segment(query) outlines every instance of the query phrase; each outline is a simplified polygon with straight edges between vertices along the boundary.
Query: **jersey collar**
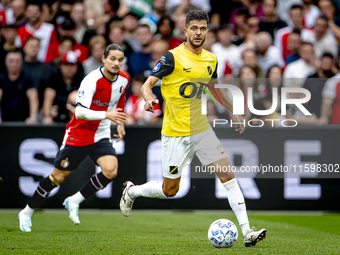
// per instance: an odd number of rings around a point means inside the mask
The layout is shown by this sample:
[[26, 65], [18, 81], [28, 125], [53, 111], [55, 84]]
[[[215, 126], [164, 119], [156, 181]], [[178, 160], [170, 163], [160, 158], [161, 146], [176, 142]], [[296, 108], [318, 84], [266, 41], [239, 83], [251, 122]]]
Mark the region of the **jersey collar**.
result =
[[192, 52], [191, 51], [186, 49], [185, 44], [188, 42], [183, 42], [182, 45], [183, 49], [184, 47], [185, 52], [189, 53], [188, 54], [193, 56], [197, 58], [197, 57], [201, 57], [203, 53], [203, 48], [202, 50], [200, 54], [201, 55], [197, 55]]
[[102, 70], [104, 68], [102, 65], [99, 69], [102, 75], [107, 81], [112, 83], [116, 81], [117, 81], [119, 74], [120, 73], [117, 74], [115, 79], [114, 80], [110, 80], [106, 78]]

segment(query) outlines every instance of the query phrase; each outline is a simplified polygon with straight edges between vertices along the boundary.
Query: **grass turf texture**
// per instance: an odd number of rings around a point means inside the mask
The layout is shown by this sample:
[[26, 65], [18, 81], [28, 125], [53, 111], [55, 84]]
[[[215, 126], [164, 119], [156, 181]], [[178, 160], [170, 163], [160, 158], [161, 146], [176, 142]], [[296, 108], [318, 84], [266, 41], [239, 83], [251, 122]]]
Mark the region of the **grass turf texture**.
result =
[[252, 248], [245, 248], [240, 228], [238, 240], [234, 246], [228, 249], [217, 249], [210, 244], [207, 238], [207, 230], [212, 222], [220, 218], [226, 218], [237, 224], [235, 216], [231, 214], [213, 213], [156, 213], [139, 213], [135, 210], [128, 219], [116, 212], [104, 212], [93, 213], [80, 210], [80, 216], [81, 224], [77, 226], [73, 225], [69, 219], [66, 211], [62, 213], [54, 212], [36, 212], [33, 217], [32, 233], [24, 233], [20, 231], [16, 213], [0, 213], [0, 254], [148, 254], [266, 254], [340, 254], [340, 214], [331, 214], [319, 216], [297, 215], [249, 215], [250, 224], [260, 228], [267, 228], [268, 233], [265, 239]]

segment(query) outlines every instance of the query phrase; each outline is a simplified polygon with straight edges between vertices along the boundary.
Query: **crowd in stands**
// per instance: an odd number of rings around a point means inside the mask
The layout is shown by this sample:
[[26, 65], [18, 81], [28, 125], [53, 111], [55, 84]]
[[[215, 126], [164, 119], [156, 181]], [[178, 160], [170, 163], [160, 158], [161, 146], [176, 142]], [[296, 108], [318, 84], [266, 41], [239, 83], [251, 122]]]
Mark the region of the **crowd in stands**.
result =
[[[127, 124], [142, 125], [161, 122], [164, 108], [159, 81], [153, 89], [154, 95], [161, 101], [153, 113], [145, 112], [143, 108], [144, 102], [140, 89], [143, 83], [150, 74], [154, 66], [165, 52], [174, 48], [186, 41], [184, 31], [186, 13], [191, 10], [205, 10], [210, 16], [209, 31], [203, 48], [217, 55], [219, 83], [232, 83], [240, 87], [247, 99], [248, 87], [253, 89], [253, 104], [256, 109], [265, 110], [272, 108], [273, 96], [273, 88], [277, 89], [279, 99], [276, 111], [269, 116], [255, 116], [246, 106], [245, 119], [294, 119], [303, 124], [317, 125], [340, 124], [340, 56], [339, 52], [340, 38], [340, 1], [334, 0], [155, 0], [0, 0], [0, 103], [1, 109], [0, 122], [11, 121], [24, 121], [28, 124], [49, 124], [69, 121], [75, 109], [76, 93], [84, 76], [102, 66], [102, 56], [107, 45], [113, 43], [120, 45], [125, 54], [122, 70], [128, 73], [131, 78], [126, 106], [126, 111], [128, 115]], [[311, 94], [311, 100], [303, 106], [313, 115], [306, 116], [297, 106], [289, 105], [286, 117], [281, 114], [281, 88], [307, 88]], [[225, 108], [208, 101], [208, 119], [221, 118], [229, 118]], [[299, 98], [304, 97], [301, 93], [290, 93], [289, 98]]]

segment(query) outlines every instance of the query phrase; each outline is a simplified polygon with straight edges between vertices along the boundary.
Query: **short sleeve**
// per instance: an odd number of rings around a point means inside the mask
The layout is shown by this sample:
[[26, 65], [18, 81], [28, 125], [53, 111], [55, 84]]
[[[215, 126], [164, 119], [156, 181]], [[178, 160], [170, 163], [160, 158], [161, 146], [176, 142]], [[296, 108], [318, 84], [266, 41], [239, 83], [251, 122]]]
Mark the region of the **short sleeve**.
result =
[[336, 96], [336, 85], [340, 83], [340, 79], [335, 77], [330, 79], [326, 82], [322, 92], [322, 97], [325, 98], [329, 98], [334, 99]]
[[38, 86], [38, 80], [33, 78], [33, 76], [29, 73], [28, 72], [25, 80], [26, 88], [26, 90], [33, 88], [37, 88]]
[[217, 79], [218, 78], [217, 71], [218, 67], [218, 63], [216, 59], [216, 64], [215, 68], [214, 73], [213, 73], [211, 78], [213, 79]]
[[49, 79], [47, 83], [47, 86], [46, 87], [50, 88], [56, 91], [57, 91], [58, 87], [58, 81], [60, 80], [59, 78], [61, 74], [59, 73], [61, 72], [56, 72], [52, 74]]
[[161, 79], [165, 76], [169, 75], [173, 72], [175, 65], [174, 57], [172, 53], [168, 51], [169, 52], [164, 53], [160, 60], [157, 63], [153, 69], [151, 75]]
[[92, 75], [89, 75], [85, 77], [81, 83], [80, 87], [78, 91], [76, 101], [76, 105], [80, 105], [87, 108], [90, 108], [92, 101], [93, 95], [95, 94], [96, 88], [96, 82], [92, 77]]

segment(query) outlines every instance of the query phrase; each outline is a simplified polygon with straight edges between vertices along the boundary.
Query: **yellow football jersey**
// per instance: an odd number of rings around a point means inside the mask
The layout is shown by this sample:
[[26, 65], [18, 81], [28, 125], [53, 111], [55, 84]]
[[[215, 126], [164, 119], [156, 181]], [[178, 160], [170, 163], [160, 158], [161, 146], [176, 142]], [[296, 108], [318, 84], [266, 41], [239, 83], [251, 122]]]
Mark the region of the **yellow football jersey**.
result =
[[203, 49], [200, 55], [195, 54], [185, 48], [185, 42], [174, 49], [166, 52], [155, 66], [152, 72], [151, 76], [155, 76], [162, 79], [161, 90], [166, 105], [162, 128], [162, 134], [166, 136], [173, 137], [187, 136], [199, 133], [207, 130], [211, 128], [206, 116], [201, 114], [201, 96], [207, 88], [203, 85], [208, 83], [211, 78], [217, 78], [217, 60], [215, 55]]

